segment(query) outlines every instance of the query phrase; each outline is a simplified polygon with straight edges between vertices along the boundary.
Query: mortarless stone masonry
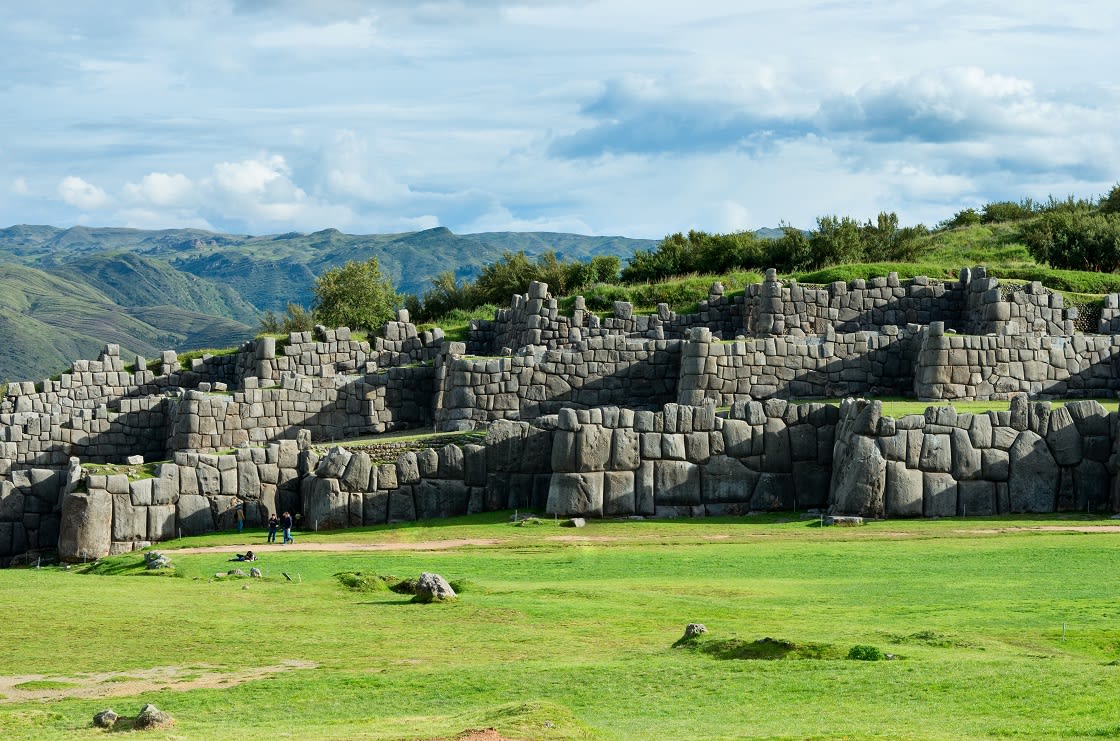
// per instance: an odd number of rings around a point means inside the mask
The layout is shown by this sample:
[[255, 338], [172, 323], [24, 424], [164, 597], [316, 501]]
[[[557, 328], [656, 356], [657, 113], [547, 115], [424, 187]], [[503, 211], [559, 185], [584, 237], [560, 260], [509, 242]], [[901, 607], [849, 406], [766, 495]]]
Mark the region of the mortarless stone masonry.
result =
[[[521, 507], [579, 516], [693, 516], [810, 508], [879, 517], [1116, 510], [1116, 414], [1089, 400], [1055, 408], [1034, 399], [1111, 395], [1120, 390], [1120, 297], [1107, 297], [1094, 335], [1074, 332], [1079, 313], [1038, 283], [1008, 289], [976, 267], [950, 282], [885, 278], [819, 287], [783, 283], [769, 270], [765, 281], [731, 297], [716, 283], [694, 314], [679, 315], [664, 306], [644, 317], [622, 302], [602, 321], [577, 300], [572, 317], [560, 316], [546, 285], [537, 282], [489, 321], [474, 321], [466, 343], [448, 342], [439, 329], [420, 333], [403, 312], [370, 342], [354, 340], [346, 328], [291, 334], [285, 343], [262, 337], [228, 355], [202, 356], [184, 368], [175, 352], [125, 363], [118, 347], [109, 344], [97, 360], [81, 360], [56, 380], [12, 383], [0, 404], [0, 560], [55, 546], [70, 561], [94, 558], [172, 537], [231, 527], [234, 503], [242, 503], [251, 527], [276, 511], [300, 512], [305, 527], [331, 528]], [[896, 420], [882, 417], [877, 402], [847, 401], [841, 407], [788, 402], [793, 399], [888, 394], [933, 399], [1013, 399], [1011, 411], [967, 416], [946, 408]], [[486, 429], [484, 440], [380, 454], [331, 446], [331, 442], [403, 428], [447, 430]], [[148, 476], [89, 474], [79, 463], [120, 463], [137, 454], [154, 463]]]

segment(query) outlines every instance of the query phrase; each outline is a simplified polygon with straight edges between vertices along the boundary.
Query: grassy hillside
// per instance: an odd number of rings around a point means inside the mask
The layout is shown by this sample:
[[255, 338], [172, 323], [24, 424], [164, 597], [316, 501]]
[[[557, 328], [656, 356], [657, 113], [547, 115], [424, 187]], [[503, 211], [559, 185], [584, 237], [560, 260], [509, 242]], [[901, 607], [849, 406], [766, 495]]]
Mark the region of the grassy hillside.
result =
[[85, 284], [35, 269], [12, 264], [0, 276], [0, 338], [0, 380], [36, 380], [65, 371], [75, 359], [96, 357], [106, 343], [120, 344], [124, 354], [140, 353], [150, 358], [163, 349], [211, 346], [222, 347], [240, 343], [254, 334], [247, 324], [176, 307], [127, 307], [114, 302], [109, 296]]
[[76, 357], [93, 357], [106, 342], [117, 342], [128, 351], [151, 355], [162, 349], [182, 350], [236, 344], [251, 336], [262, 311], [269, 310], [282, 314], [289, 302], [310, 306], [315, 277], [330, 267], [375, 256], [400, 291], [415, 293], [428, 289], [430, 278], [447, 269], [461, 276], [471, 276], [506, 251], [525, 251], [532, 256], [551, 249], [581, 257], [604, 252], [626, 258], [637, 247], [650, 247], [651, 241], [555, 234], [456, 235], [444, 228], [402, 234], [348, 235], [332, 228], [318, 232], [260, 236], [218, 234], [195, 229], [147, 230], [75, 227], [23, 226], [0, 229], [0, 256], [11, 268], [0, 280], [0, 306], [6, 310], [2, 322], [6, 344], [0, 348], [0, 380], [34, 379], [60, 372]]
[[[297, 541], [335, 552], [264, 545], [265, 533], [220, 534], [168, 544], [177, 577], [145, 576], [140, 553], [106, 559], [95, 567], [0, 570], [0, 620], [9, 639], [0, 658], [0, 735], [7, 740], [101, 738], [89, 720], [106, 706], [129, 718], [147, 701], [174, 715], [177, 725], [160, 738], [452, 739], [467, 729], [493, 727], [508, 739], [880, 738], [904, 739], [1115, 738], [1120, 707], [1114, 688], [1118, 649], [1115, 572], [1120, 559], [1107, 519], [1030, 518], [882, 522], [859, 528], [819, 528], [816, 521], [775, 517], [633, 522], [593, 521], [577, 532], [547, 522], [516, 527], [501, 513], [464, 519], [327, 534], [296, 533]], [[376, 583], [375, 576], [414, 577], [433, 570], [461, 586], [458, 602], [420, 606]], [[231, 552], [256, 550], [265, 579], [214, 578], [232, 568]], [[689, 622], [703, 623], [709, 632], [674, 648]], [[228, 548], [194, 553], [175, 551], [178, 545]], [[45, 594], [50, 594], [50, 620], [41, 614]]]

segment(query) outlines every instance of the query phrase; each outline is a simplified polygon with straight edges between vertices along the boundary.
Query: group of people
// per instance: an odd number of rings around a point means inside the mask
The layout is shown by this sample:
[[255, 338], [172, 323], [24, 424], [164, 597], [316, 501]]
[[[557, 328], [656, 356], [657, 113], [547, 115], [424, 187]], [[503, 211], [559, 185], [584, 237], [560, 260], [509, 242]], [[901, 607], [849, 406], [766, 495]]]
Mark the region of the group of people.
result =
[[[294, 519], [290, 512], [286, 511], [278, 517], [275, 513], [270, 514], [267, 524], [268, 532], [267, 543], [275, 543], [278, 530], [283, 530], [283, 544], [295, 543], [291, 533], [294, 523]], [[240, 535], [243, 531], [246, 519], [243, 501], [238, 500], [234, 505], [234, 517], [237, 531]]]
[[283, 530], [283, 540], [282, 544], [294, 543], [294, 539], [291, 534], [291, 530], [293, 526], [293, 519], [290, 512], [286, 511], [278, 518], [275, 514], [271, 514], [267, 522], [268, 532], [267, 543], [275, 543], [278, 528]]

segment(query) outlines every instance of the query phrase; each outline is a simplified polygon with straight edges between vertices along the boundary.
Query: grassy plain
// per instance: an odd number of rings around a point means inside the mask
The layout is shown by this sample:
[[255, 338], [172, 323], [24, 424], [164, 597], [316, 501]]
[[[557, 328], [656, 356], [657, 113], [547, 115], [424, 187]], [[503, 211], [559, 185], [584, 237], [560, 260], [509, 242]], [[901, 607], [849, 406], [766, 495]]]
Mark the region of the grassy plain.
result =
[[[1003, 518], [873, 523], [861, 528], [827, 528], [791, 516], [669, 521], [592, 522], [578, 531], [549, 522], [517, 527], [503, 513], [441, 522], [297, 536], [299, 541], [338, 551], [262, 550], [263, 533], [217, 534], [168, 544], [176, 577], [143, 576], [140, 553], [114, 557], [94, 566], [0, 571], [0, 738], [9, 739], [91, 739], [108, 735], [89, 726], [94, 713], [107, 706], [128, 717], [149, 701], [177, 717], [176, 727], [144, 737], [195, 739], [423, 739], [453, 736], [467, 728], [495, 727], [509, 738], [563, 739], [1112, 737], [1120, 733], [1120, 667], [1119, 536], [1105, 519]], [[351, 591], [333, 575], [343, 572], [410, 577], [430, 569], [465, 586], [457, 603], [424, 606], [390, 591]], [[228, 552], [175, 553], [174, 546], [224, 546], [260, 550], [264, 580], [214, 579], [231, 566]], [[845, 658], [853, 645], [873, 645], [896, 659], [869, 663]], [[687, 622], [703, 622], [710, 631], [690, 647], [672, 648]]]

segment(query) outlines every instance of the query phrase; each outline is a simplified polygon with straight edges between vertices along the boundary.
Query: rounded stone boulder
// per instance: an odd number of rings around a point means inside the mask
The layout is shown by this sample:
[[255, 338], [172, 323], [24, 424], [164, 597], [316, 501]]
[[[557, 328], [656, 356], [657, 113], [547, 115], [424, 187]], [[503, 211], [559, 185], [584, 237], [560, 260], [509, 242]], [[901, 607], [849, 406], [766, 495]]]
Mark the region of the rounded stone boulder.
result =
[[421, 603], [441, 602], [454, 600], [458, 597], [450, 584], [441, 576], [434, 573], [424, 572], [417, 583], [415, 596], [413, 601]]

